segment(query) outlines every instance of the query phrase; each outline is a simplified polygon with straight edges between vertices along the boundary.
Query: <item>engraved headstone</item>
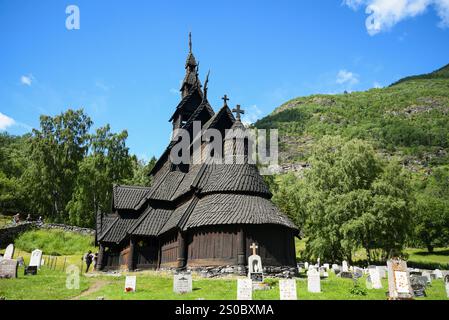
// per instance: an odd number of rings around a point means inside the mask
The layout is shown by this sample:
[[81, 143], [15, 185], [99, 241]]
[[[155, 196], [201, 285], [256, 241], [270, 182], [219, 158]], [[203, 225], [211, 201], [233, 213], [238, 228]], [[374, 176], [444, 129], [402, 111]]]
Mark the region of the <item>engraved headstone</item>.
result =
[[6, 259], [13, 259], [14, 255], [14, 251], [15, 249], [13, 244], [10, 244], [6, 247], [5, 252], [3, 258]]
[[174, 276], [173, 287], [173, 291], [180, 294], [192, 292], [192, 277], [191, 273], [183, 272], [179, 273], [175, 273]]
[[413, 299], [414, 295], [412, 287], [410, 282], [409, 273], [406, 262], [398, 258], [394, 258], [387, 261], [388, 271], [389, 295], [389, 299], [397, 300], [398, 299]]
[[258, 247], [254, 242], [250, 247], [253, 251], [252, 255], [248, 257], [248, 278], [252, 280], [254, 282], [263, 282], [263, 270], [262, 266], [261, 257], [260, 256], [256, 254], [256, 250]]
[[308, 281], [308, 291], [313, 293], [317, 293], [321, 292], [320, 279], [320, 275], [318, 271], [314, 269], [307, 271]]
[[36, 250], [32, 251], [30, 261], [29, 266], [34, 266], [38, 268], [40, 268], [42, 259], [42, 251], [38, 249], [34, 249]]
[[411, 275], [413, 276], [410, 276], [410, 280], [411, 286], [416, 297], [421, 297], [426, 296], [426, 292], [425, 291], [427, 284], [427, 277], [415, 275]]
[[237, 279], [237, 300], [252, 300], [252, 280], [250, 279]]
[[0, 261], [0, 278], [17, 278], [17, 274], [18, 264], [17, 260], [11, 259], [5, 259], [5, 258]]
[[292, 279], [281, 279], [283, 280], [279, 280], [280, 300], [297, 300], [296, 280]]
[[376, 268], [370, 268], [369, 271], [369, 276], [372, 284], [372, 288], [375, 289], [382, 289], [382, 285], [381, 278], [379, 272], [380, 271]]
[[136, 290], [136, 276], [126, 276], [125, 282], [125, 286], [124, 291], [127, 292], [135, 292]]

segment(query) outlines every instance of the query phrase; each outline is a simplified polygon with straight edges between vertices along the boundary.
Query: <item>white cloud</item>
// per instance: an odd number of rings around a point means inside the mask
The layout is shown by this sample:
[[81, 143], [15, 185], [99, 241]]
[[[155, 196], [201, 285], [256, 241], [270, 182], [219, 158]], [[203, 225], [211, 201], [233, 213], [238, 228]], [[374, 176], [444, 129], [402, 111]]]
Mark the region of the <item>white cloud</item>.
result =
[[180, 93], [180, 91], [178, 89], [172, 88], [168, 91], [171, 91], [169, 92], [176, 95]]
[[5, 130], [9, 127], [15, 124], [16, 123], [15, 120], [7, 116], [0, 112], [0, 130]]
[[22, 75], [20, 79], [21, 83], [22, 84], [24, 85], [31, 86], [32, 83], [34, 79], [33, 75], [29, 74], [31, 75]]
[[390, 29], [399, 22], [405, 19], [415, 17], [426, 12], [427, 8], [434, 7], [441, 20], [439, 26], [443, 28], [449, 27], [449, 0], [343, 0], [343, 4], [354, 10], [356, 10], [362, 6], [365, 6], [365, 12], [368, 16], [365, 23], [367, 31], [371, 36]]
[[351, 86], [356, 84], [359, 82], [358, 75], [352, 72], [343, 69], [339, 71], [337, 75], [336, 83], [339, 84], [343, 85], [344, 84]]
[[245, 110], [245, 114], [243, 115], [242, 116], [242, 123], [245, 125], [249, 125], [256, 122], [259, 118], [260, 119], [263, 113], [262, 110], [257, 107], [257, 105], [253, 105], [251, 106]]

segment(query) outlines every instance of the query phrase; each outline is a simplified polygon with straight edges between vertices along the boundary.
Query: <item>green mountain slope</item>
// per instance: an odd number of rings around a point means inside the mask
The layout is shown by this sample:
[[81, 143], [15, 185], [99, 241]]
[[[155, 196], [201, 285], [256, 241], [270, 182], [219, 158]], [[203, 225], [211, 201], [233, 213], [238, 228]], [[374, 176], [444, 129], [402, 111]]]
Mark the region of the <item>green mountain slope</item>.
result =
[[443, 68], [429, 74], [405, 78], [386, 88], [372, 89], [368, 91], [334, 95], [315, 95], [293, 99], [276, 108], [271, 114], [255, 123], [256, 128], [278, 128], [280, 137], [280, 160], [282, 164], [306, 163], [311, 146], [323, 135], [340, 135], [344, 137], [364, 139], [371, 142], [379, 152], [387, 156], [400, 156], [405, 165], [414, 171], [426, 171], [434, 166], [449, 165], [449, 64]]

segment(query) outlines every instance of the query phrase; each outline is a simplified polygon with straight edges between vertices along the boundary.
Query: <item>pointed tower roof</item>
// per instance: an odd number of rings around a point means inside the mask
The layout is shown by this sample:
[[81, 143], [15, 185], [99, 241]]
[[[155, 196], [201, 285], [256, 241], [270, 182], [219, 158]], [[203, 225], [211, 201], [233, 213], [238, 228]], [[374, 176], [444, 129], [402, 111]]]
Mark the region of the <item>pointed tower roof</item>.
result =
[[189, 31], [189, 52], [186, 61], [185, 65], [186, 73], [180, 89], [182, 94], [182, 98], [186, 97], [192, 89], [201, 89], [201, 84], [198, 78], [199, 63], [197, 63], [192, 51], [192, 45], [191, 34]]

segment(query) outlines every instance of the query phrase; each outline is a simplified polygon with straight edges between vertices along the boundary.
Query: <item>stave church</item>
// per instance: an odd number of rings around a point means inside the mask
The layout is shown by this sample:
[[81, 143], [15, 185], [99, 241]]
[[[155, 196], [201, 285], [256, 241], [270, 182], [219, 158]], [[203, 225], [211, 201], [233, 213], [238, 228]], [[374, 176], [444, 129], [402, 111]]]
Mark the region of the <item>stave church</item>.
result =
[[[172, 140], [151, 171], [152, 183], [150, 187], [114, 185], [111, 212], [98, 212], [96, 219], [96, 241], [99, 246], [97, 270], [183, 269], [196, 270], [220, 267], [236, 270], [244, 270], [255, 243], [265, 269], [284, 267], [291, 268], [296, 266], [294, 237], [298, 235], [298, 230], [294, 223], [271, 202], [271, 194], [256, 166], [248, 161], [225, 163], [197, 162], [176, 164], [171, 161], [170, 153], [178, 141]], [[169, 119], [174, 130], [183, 129], [193, 135], [193, 122], [200, 122], [202, 131], [216, 128], [226, 140], [225, 129], [246, 130], [240, 119], [240, 106], [233, 110], [228, 107], [226, 94], [223, 105], [216, 113], [207, 100], [207, 79], [202, 87], [198, 75], [198, 64], [192, 52], [192, 42], [189, 34], [189, 51], [185, 65], [185, 76], [180, 89], [181, 99]], [[247, 159], [247, 148], [236, 148], [232, 143], [223, 143], [223, 153]]]

